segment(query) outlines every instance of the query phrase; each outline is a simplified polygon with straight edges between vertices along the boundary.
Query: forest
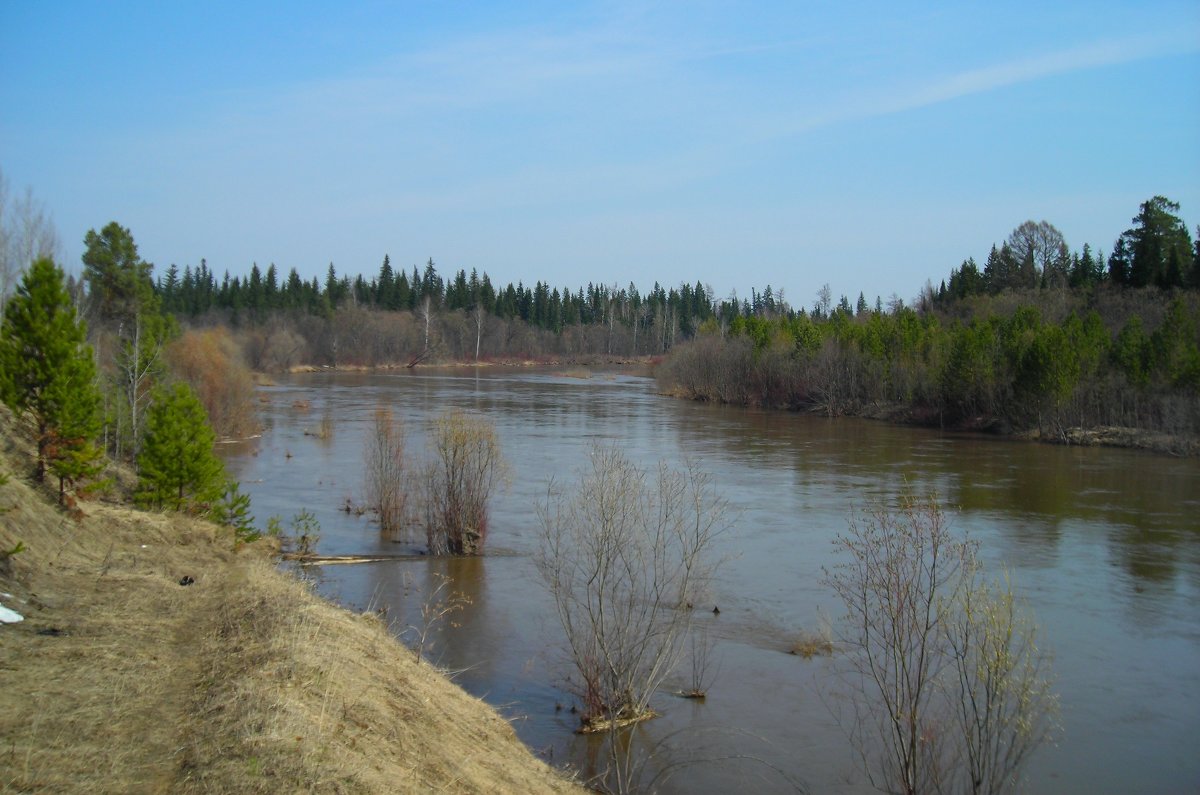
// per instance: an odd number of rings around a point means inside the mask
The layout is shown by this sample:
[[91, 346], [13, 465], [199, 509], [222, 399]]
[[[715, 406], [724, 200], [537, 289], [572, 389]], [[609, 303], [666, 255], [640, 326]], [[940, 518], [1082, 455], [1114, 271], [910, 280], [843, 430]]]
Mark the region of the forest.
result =
[[968, 259], [936, 288], [928, 283], [913, 307], [893, 300], [886, 311], [869, 309], [862, 294], [853, 308], [845, 297], [834, 307], [825, 289], [811, 312], [740, 312], [721, 333], [703, 333], [674, 351], [658, 371], [659, 382], [671, 392], [688, 397], [739, 404], [891, 417], [926, 424], [1024, 434], [1064, 441], [1137, 441], [1114, 431], [1118, 427], [1162, 434], [1152, 445], [1177, 452], [1193, 451], [1200, 424], [1200, 293], [1200, 241], [1194, 244], [1173, 202], [1159, 196], [1144, 203], [1130, 228], [1119, 236], [1108, 259], [1086, 246], [1071, 253], [1057, 229], [1047, 222], [1021, 224], [999, 248], [994, 246], [983, 269]]
[[[1080, 442], [1109, 441], [1111, 428], [1157, 434], [1160, 450], [1195, 455], [1200, 421], [1200, 252], [1169, 199], [1146, 202], [1110, 255], [1070, 250], [1051, 223], [1027, 221], [991, 252], [982, 270], [969, 259], [912, 301], [839, 297], [822, 287], [812, 307], [795, 309], [772, 287], [719, 301], [702, 284], [639, 293], [636, 287], [494, 287], [485, 273], [442, 278], [433, 262], [397, 275], [386, 256], [377, 277], [339, 277], [331, 264], [324, 284], [269, 269], [217, 280], [205, 264], [159, 274], [139, 254], [131, 231], [115, 222], [87, 233], [79, 280], [42, 255], [25, 268], [0, 321], [0, 397], [34, 439], [33, 480], [56, 486], [59, 502], [80, 519], [76, 496], [125, 490], [138, 507], [202, 515], [228, 527], [238, 545], [259, 538], [248, 500], [214, 454], [215, 439], [253, 434], [257, 421], [255, 386], [276, 370], [496, 362], [637, 362], [652, 365], [661, 391], [685, 398], [759, 407], [858, 415]], [[867, 626], [842, 638], [862, 689], [855, 710], [897, 691], [896, 656], [943, 654], [929, 671], [946, 672], [948, 701], [932, 707], [924, 697], [936, 672], [887, 708], [884, 776], [898, 772], [896, 791], [928, 791], [928, 781], [961, 781], [963, 788], [1003, 791], [1035, 748], [1053, 736], [1057, 703], [1033, 634], [1006, 583], [984, 579], [972, 545], [952, 539], [936, 500], [910, 497], [897, 512], [866, 510], [837, 541], [847, 562], [826, 570], [825, 582]], [[535, 564], [556, 605], [578, 673], [581, 731], [611, 731], [651, 716], [650, 699], [664, 681], [645, 674], [671, 670], [680, 657], [696, 600], [690, 578], [713, 576], [701, 553], [724, 528], [724, 503], [708, 497], [703, 472], [661, 470], [647, 492], [628, 486], [648, 480], [614, 449], [596, 449], [577, 490], [534, 507], [541, 531]], [[494, 430], [487, 418], [449, 412], [433, 420], [425, 462], [405, 454], [403, 427], [381, 406], [366, 454], [366, 507], [395, 541], [422, 529], [431, 555], [479, 555], [488, 531], [487, 499], [503, 468]], [[917, 646], [902, 630], [930, 620], [895, 609], [894, 588], [872, 589], [898, 572], [911, 592], [898, 603], [938, 610], [939, 637]], [[601, 648], [654, 648], [660, 650], [622, 662], [614, 676], [598, 673], [591, 660], [617, 658]], [[304, 510], [293, 519], [293, 542], [303, 557], [319, 528]], [[577, 613], [576, 605], [603, 605], [649, 617], [642, 624]], [[932, 753], [914, 751], [948, 715], [957, 721]], [[621, 504], [622, 523], [593, 522], [603, 504]], [[573, 627], [620, 627], [617, 637], [572, 632]], [[661, 567], [671, 544], [683, 544], [677, 568]], [[689, 697], [704, 697], [703, 676], [694, 675]], [[621, 574], [607, 581], [579, 574], [598, 570]], [[629, 561], [655, 561], [642, 577]], [[975, 693], [996, 695], [980, 710]], [[610, 765], [624, 764], [614, 742]], [[25, 551], [19, 539], [4, 554]]]
[[281, 372], [298, 367], [367, 368], [437, 363], [594, 362], [645, 359], [654, 365], [662, 391], [685, 398], [764, 407], [883, 417], [907, 422], [1032, 435], [1064, 441], [1114, 441], [1114, 427], [1167, 436], [1155, 446], [1191, 452], [1200, 426], [1200, 234], [1194, 242], [1175, 202], [1158, 195], [1142, 204], [1107, 256], [1087, 244], [1073, 252], [1052, 223], [1027, 221], [991, 250], [982, 268], [968, 258], [936, 285], [928, 281], [913, 300], [834, 296], [826, 284], [809, 307], [796, 307], [770, 286], [720, 298], [702, 282], [640, 289], [597, 281], [575, 288], [542, 282], [495, 285], [486, 273], [458, 271], [444, 278], [431, 257], [422, 268], [394, 268], [386, 254], [376, 275], [340, 275], [331, 262], [324, 281], [253, 264], [247, 274], [215, 273], [206, 262], [158, 270], [139, 256], [132, 232], [115, 221], [86, 234], [82, 278], [66, 277], [104, 377], [104, 446], [119, 459], [136, 451], [152, 389], [171, 374], [193, 385], [220, 437], [249, 433], [254, 424], [252, 372]]
[[1117, 427], [1167, 434], [1180, 451], [1200, 429], [1200, 236], [1194, 242], [1175, 202], [1158, 195], [1142, 204], [1107, 256], [1087, 244], [1073, 252], [1052, 223], [1027, 221], [991, 250], [982, 268], [968, 258], [936, 286], [928, 282], [913, 301], [834, 297], [826, 285], [809, 308], [795, 307], [771, 287], [719, 299], [701, 282], [665, 288], [656, 282], [648, 292], [597, 282], [573, 289], [544, 283], [497, 286], [474, 270], [443, 278], [431, 258], [422, 268], [394, 270], [387, 255], [373, 277], [339, 275], [331, 263], [324, 281], [302, 279], [293, 268], [282, 278], [274, 264], [218, 279], [203, 260], [198, 268], [169, 266], [153, 284], [163, 310], [190, 328], [225, 327], [249, 368], [274, 372], [296, 366], [375, 367], [423, 362], [582, 361], [654, 357], [662, 389], [684, 397], [743, 405], [889, 417], [913, 422], [1087, 441], [1086, 431]]

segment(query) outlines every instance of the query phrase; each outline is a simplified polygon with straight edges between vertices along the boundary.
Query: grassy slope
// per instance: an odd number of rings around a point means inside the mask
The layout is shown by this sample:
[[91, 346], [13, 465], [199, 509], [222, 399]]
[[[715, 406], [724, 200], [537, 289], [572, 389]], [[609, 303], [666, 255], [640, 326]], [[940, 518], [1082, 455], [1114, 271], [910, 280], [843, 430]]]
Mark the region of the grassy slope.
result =
[[[0, 601], [27, 617], [23, 623], [0, 626], [0, 791], [139, 792], [569, 792], [577, 789], [531, 755], [502, 718], [397, 644], [376, 618], [348, 613], [317, 598], [301, 583], [276, 571], [266, 550], [234, 550], [230, 535], [210, 524], [173, 515], [148, 514], [113, 505], [84, 502], [82, 519], [70, 518], [15, 474], [29, 471], [28, 449], [13, 439], [7, 413], [0, 409], [0, 472], [10, 475], [0, 494], [0, 550], [22, 540], [28, 549], [0, 564]], [[178, 585], [185, 574], [195, 578], [193, 586]]]

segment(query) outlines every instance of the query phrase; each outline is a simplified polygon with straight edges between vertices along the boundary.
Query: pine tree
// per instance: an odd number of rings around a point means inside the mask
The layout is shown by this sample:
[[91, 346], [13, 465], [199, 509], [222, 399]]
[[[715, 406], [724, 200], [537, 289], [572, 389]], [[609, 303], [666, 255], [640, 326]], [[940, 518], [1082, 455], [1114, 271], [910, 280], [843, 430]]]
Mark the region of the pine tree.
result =
[[61, 410], [57, 422], [50, 430], [50, 437], [47, 449], [47, 466], [51, 473], [58, 478], [59, 501], [64, 504], [66, 489], [97, 474], [103, 467], [104, 452], [95, 442], [101, 426], [100, 395], [96, 386], [95, 367], [88, 347], [79, 366], [69, 367], [63, 378], [58, 379], [50, 391], [58, 391]]
[[157, 390], [147, 416], [146, 433], [138, 460], [139, 481], [136, 498], [143, 505], [174, 510], [209, 510], [221, 498], [226, 486], [223, 464], [214, 453], [215, 435], [210, 426], [204, 409], [199, 400], [186, 384], [178, 383], [171, 387]]
[[209, 515], [213, 520], [234, 530], [236, 538], [242, 541], [251, 542], [258, 539], [261, 535], [254, 527], [254, 517], [251, 513], [251, 503], [249, 495], [241, 493], [239, 483], [230, 481], [226, 485], [221, 501], [215, 504], [212, 508]]
[[143, 305], [154, 292], [151, 277], [152, 265], [141, 259], [130, 230], [112, 221], [98, 233], [90, 229], [84, 240], [86, 249], [82, 257], [84, 265], [84, 279], [88, 282], [90, 299], [101, 324], [110, 323], [117, 327], [139, 313]]
[[77, 315], [65, 285], [62, 271], [50, 259], [39, 259], [29, 268], [8, 307], [0, 331], [0, 397], [19, 416], [28, 415], [34, 423], [37, 448], [36, 480], [43, 482], [47, 468], [60, 479], [60, 502], [64, 499], [66, 486], [96, 473], [101, 453], [93, 445], [99, 430], [99, 394], [95, 386], [96, 374], [91, 347], [86, 344], [86, 328]]
[[1141, 205], [1139, 213], [1133, 220], [1135, 226], [1126, 231], [1117, 242], [1125, 241], [1130, 257], [1128, 277], [1130, 286], [1138, 287], [1154, 285], [1165, 288], [1182, 286], [1183, 272], [1192, 254], [1192, 242], [1186, 226], [1175, 214], [1181, 209], [1179, 204], [1161, 196], [1156, 196]]
[[[113, 221], [100, 231], [90, 230], [84, 240], [86, 249], [81, 258], [84, 265], [83, 277], [89, 287], [89, 306], [97, 328], [114, 336], [99, 335], [94, 338], [104, 360], [113, 361], [111, 389], [121, 396], [118, 402], [106, 404], [119, 409], [105, 418], [110, 423], [103, 434], [110, 450], [117, 459], [133, 460], [139, 448], [143, 423], [141, 414], [151, 387], [161, 375], [160, 353], [176, 329], [163, 314], [162, 298], [155, 292], [151, 274], [153, 266], [141, 259], [131, 231]], [[230, 289], [236, 292], [238, 287], [236, 278]], [[254, 272], [261, 282], [261, 275], [255, 266]]]

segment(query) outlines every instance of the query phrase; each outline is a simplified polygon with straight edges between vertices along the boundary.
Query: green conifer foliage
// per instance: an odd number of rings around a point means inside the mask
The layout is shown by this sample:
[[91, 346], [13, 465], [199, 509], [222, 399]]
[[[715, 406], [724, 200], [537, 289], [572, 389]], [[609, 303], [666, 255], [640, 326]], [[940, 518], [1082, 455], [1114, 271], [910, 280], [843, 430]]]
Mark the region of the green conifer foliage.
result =
[[215, 437], [202, 404], [187, 384], [177, 383], [170, 387], [157, 390], [147, 416], [146, 432], [138, 459], [139, 482], [136, 498], [139, 503], [150, 507], [203, 512], [209, 510], [222, 497], [226, 484], [223, 465], [214, 452]]
[[99, 411], [100, 397], [96, 387], [96, 372], [91, 348], [86, 343], [86, 331], [67, 292], [62, 271], [50, 259], [40, 259], [32, 264], [8, 306], [0, 332], [0, 397], [18, 415], [32, 418], [38, 452], [35, 478], [42, 482], [47, 469], [59, 477], [60, 502], [64, 499], [66, 487], [94, 474], [99, 468], [100, 451], [93, 445], [100, 428]]
[[47, 450], [47, 465], [50, 471], [59, 481], [59, 500], [64, 503], [66, 489], [94, 476], [103, 468], [104, 451], [94, 442], [101, 428], [100, 396], [96, 385], [95, 370], [89, 347], [84, 364], [71, 368], [52, 388], [62, 391], [59, 403], [61, 410], [56, 424], [50, 429]]
[[234, 530], [236, 538], [241, 541], [250, 542], [257, 540], [262, 534], [254, 527], [254, 516], [250, 513], [251, 509], [250, 496], [241, 492], [239, 483], [230, 481], [226, 485], [221, 501], [214, 505], [209, 514], [213, 520]]

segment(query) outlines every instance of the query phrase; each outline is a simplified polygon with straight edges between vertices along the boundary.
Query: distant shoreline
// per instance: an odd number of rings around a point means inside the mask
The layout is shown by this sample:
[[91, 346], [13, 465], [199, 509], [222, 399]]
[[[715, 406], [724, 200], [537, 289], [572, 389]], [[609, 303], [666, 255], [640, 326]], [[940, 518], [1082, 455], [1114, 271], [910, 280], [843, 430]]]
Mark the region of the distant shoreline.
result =
[[[294, 365], [285, 370], [289, 374], [329, 372], [383, 372], [410, 369], [428, 370], [433, 369], [502, 368], [520, 369], [538, 367], [589, 367], [610, 366], [651, 368], [661, 360], [662, 356], [631, 356], [583, 355], [563, 357], [522, 358], [508, 357], [495, 359], [422, 361], [414, 363], [393, 362], [374, 365], [347, 364], [341, 365], [319, 365], [310, 363]], [[255, 375], [260, 378], [270, 378], [274, 373], [260, 372]]]
[[[1141, 450], [1157, 454], [1188, 458], [1200, 457], [1200, 439], [1129, 427], [1105, 426], [1094, 428], [1068, 427], [1059, 434], [1043, 433], [1036, 429], [1026, 430], [1014, 430], [1007, 428], [1000, 420], [981, 416], [954, 423], [943, 423], [936, 412], [919, 410], [913, 406], [904, 404], [873, 404], [856, 409], [848, 409], [836, 415], [880, 421], [895, 425], [938, 429], [955, 432], [974, 433], [984, 438], [1008, 439], [1066, 446], [1105, 447]], [[763, 410], [795, 413], [826, 414], [825, 409], [816, 405], [795, 408], [760, 406]], [[702, 397], [689, 395], [683, 390], [676, 389], [661, 392], [664, 396], [700, 402], [711, 402]], [[744, 404], [722, 403], [735, 406]]]
[[[852, 416], [895, 424], [978, 434], [982, 437], [1001, 438], [1070, 446], [1105, 447], [1141, 450], [1157, 454], [1181, 457], [1200, 457], [1200, 439], [1129, 427], [1107, 426], [1092, 428], [1070, 427], [1057, 434], [1043, 433], [1035, 429], [1022, 431], [1007, 429], [999, 419], [980, 416], [954, 423], [943, 423], [936, 412], [904, 404], [871, 404], [855, 410], [846, 410], [839, 416]], [[287, 370], [287, 374], [347, 372], [352, 373], [392, 372], [399, 370], [449, 370], [473, 368], [503, 368], [516, 369], [566, 367], [572, 368], [617, 367], [639, 370], [652, 377], [656, 366], [663, 360], [662, 356], [588, 356], [575, 357], [509, 358], [474, 361], [463, 360], [424, 362], [414, 364], [390, 363], [379, 365], [296, 365]], [[824, 413], [821, 407], [814, 405], [795, 408], [762, 406], [765, 410], [800, 413]], [[659, 391], [662, 396], [700, 402], [712, 402], [677, 389]], [[271, 385], [271, 373], [255, 373], [259, 385]], [[579, 372], [563, 372], [563, 377], [583, 377]], [[734, 406], [745, 404], [723, 403]]]

